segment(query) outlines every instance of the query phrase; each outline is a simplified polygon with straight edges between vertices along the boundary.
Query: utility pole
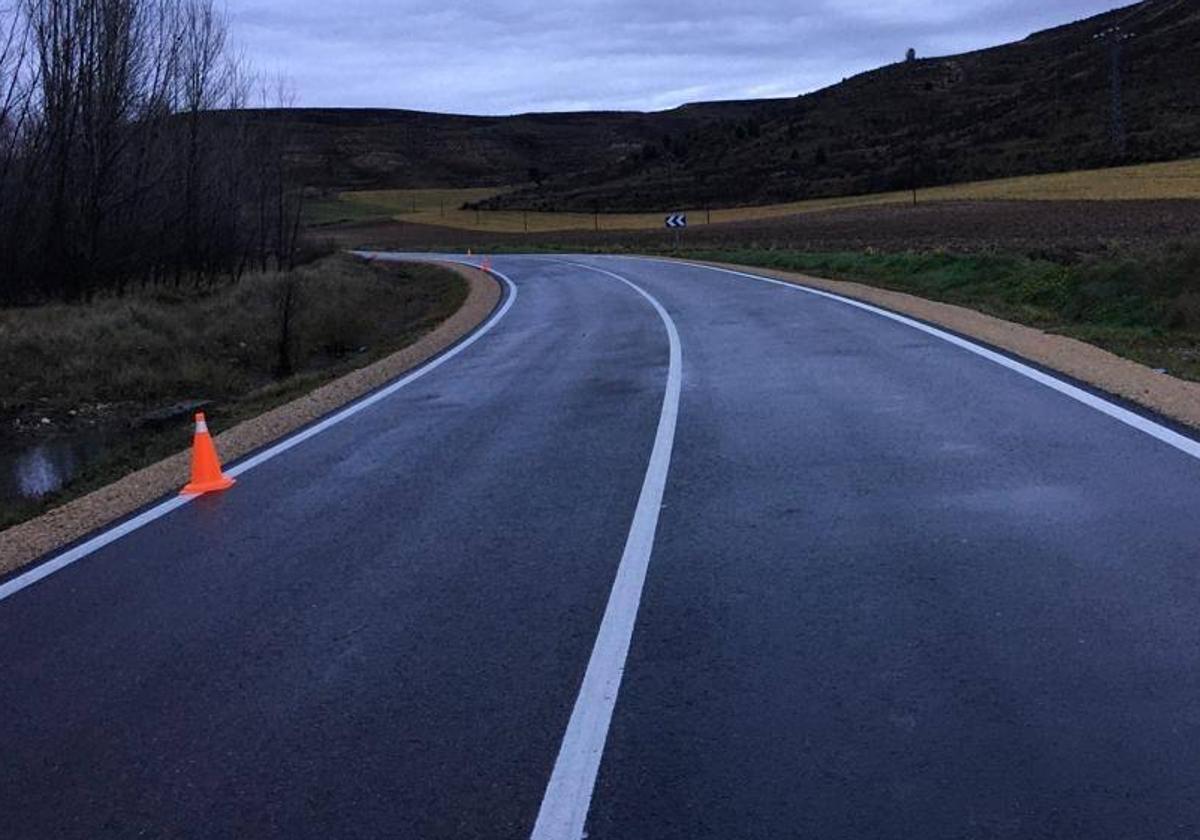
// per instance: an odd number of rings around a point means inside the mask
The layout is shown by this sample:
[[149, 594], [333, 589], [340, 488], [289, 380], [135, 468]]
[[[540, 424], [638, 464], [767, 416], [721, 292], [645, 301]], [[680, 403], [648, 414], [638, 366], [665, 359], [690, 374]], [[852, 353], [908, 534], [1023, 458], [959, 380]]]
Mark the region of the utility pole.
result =
[[916, 157], [917, 153], [916, 149], [916, 145], [914, 142], [912, 154], [910, 156], [910, 180], [912, 195], [912, 206], [917, 208], [918, 204], [917, 166]]
[[918, 207], [918, 189], [919, 183], [918, 156], [924, 152], [925, 141], [928, 136], [928, 131], [926, 126], [928, 105], [919, 88], [919, 79], [914, 79], [910, 73], [911, 95], [911, 100], [909, 148], [909, 178], [912, 197], [912, 207]]
[[1093, 39], [1107, 45], [1110, 63], [1111, 111], [1110, 126], [1110, 138], [1114, 154], [1119, 158], [1124, 158], [1127, 152], [1127, 139], [1123, 111], [1122, 61], [1124, 44], [1133, 39], [1135, 35], [1124, 31], [1120, 26], [1116, 25], [1096, 35]]

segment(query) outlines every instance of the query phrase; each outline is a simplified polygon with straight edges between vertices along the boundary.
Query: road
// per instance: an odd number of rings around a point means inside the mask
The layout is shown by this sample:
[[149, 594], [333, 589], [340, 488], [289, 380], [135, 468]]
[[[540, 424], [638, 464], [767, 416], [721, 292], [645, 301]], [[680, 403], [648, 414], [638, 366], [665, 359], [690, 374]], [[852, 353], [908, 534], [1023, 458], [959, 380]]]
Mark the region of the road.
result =
[[0, 836], [7, 838], [187, 837], [610, 838], [1107, 838], [1200, 836], [1200, 449], [1159, 426], [943, 337], [834, 299], [706, 268], [629, 258], [496, 257], [509, 289], [504, 307], [470, 345], [372, 404], [243, 472], [235, 489], [166, 511], [40, 581], [11, 577], [0, 601]]

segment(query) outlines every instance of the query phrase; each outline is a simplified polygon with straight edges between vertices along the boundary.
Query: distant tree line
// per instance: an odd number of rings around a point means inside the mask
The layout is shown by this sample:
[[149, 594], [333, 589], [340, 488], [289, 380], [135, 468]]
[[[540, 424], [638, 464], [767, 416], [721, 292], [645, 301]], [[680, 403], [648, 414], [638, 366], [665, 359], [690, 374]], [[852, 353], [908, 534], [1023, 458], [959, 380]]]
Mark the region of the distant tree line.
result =
[[252, 97], [274, 105], [290, 105], [286, 83], [255, 80], [229, 43], [227, 21], [211, 0], [15, 0], [16, 6], [0, 6], [0, 305], [55, 299], [85, 301], [100, 293], [122, 293], [132, 284], [207, 283], [240, 277], [245, 270], [286, 266], [295, 259], [301, 194], [284, 169], [283, 134], [268, 124], [251, 125], [242, 110]]

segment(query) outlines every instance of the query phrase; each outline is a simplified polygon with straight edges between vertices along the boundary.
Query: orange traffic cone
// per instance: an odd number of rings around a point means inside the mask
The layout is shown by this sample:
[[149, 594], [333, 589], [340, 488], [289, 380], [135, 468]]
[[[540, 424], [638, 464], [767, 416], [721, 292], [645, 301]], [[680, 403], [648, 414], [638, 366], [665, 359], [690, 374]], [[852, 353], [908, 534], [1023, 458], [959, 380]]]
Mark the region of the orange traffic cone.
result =
[[192, 481], [183, 488], [181, 494], [199, 494], [224, 490], [232, 486], [236, 482], [222, 472], [215, 446], [209, 433], [203, 412], [196, 414], [195, 419], [196, 424], [194, 438], [191, 467]]

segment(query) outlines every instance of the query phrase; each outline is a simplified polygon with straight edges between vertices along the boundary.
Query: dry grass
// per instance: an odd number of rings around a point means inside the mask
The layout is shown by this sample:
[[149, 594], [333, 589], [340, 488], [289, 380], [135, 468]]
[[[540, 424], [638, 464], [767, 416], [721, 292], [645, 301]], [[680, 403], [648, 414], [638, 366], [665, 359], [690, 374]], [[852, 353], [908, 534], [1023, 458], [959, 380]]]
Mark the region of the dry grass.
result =
[[[476, 202], [502, 192], [494, 188], [451, 190], [405, 190], [346, 192], [337, 201], [314, 209], [314, 219], [327, 221], [394, 218], [406, 222], [496, 233], [543, 233], [567, 231], [637, 231], [662, 229], [663, 213], [627, 214], [554, 213], [511, 211], [473, 211], [460, 209], [464, 202]], [[1145, 199], [1200, 199], [1200, 159], [1174, 162], [1004, 179], [919, 190], [920, 201], [969, 200], [1025, 200], [1048, 201], [1077, 200], [1115, 201]], [[694, 208], [688, 210], [690, 225], [767, 219], [837, 209], [911, 203], [912, 193], [906, 191], [707, 211]]]
[[289, 284], [294, 288], [289, 348], [291, 367], [298, 374], [334, 366], [359, 353], [372, 353], [405, 343], [414, 332], [424, 331], [453, 311], [464, 293], [450, 275], [412, 277], [406, 282], [407, 269], [389, 273], [341, 255], [326, 259], [287, 275], [250, 276], [239, 283], [206, 290], [162, 288], [82, 305], [53, 304], [19, 309], [0, 309], [0, 419], [11, 420], [32, 410], [53, 416], [90, 404], [134, 401], [148, 408], [178, 400], [236, 398], [276, 382], [280, 359], [282, 296]]

